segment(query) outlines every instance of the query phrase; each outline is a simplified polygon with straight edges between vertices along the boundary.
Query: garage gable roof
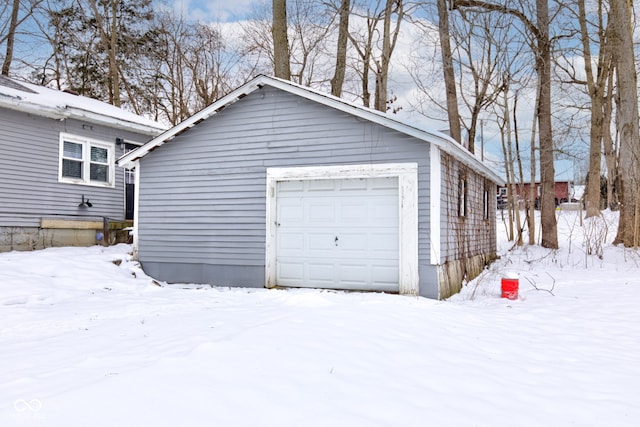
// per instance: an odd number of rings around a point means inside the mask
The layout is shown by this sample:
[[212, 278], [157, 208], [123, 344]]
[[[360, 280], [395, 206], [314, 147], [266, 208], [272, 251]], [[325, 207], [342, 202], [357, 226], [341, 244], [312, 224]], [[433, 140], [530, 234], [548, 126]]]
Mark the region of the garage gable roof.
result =
[[347, 113], [436, 145], [443, 151], [450, 154], [462, 162], [498, 184], [503, 184], [502, 178], [481, 162], [467, 150], [450, 137], [439, 132], [424, 130], [396, 120], [384, 113], [352, 103], [332, 95], [277, 78], [263, 75], [258, 76], [172, 128], [159, 135], [144, 145], [121, 157], [117, 162], [120, 167], [132, 167], [133, 163], [158, 147], [170, 141], [180, 134], [221, 111], [230, 105], [264, 86], [270, 86]]

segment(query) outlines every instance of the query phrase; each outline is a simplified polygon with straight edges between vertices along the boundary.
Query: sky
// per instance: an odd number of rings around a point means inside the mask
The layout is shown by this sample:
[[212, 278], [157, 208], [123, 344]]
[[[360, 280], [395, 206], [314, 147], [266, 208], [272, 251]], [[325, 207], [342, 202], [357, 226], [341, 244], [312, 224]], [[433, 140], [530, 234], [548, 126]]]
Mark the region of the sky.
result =
[[241, 20], [251, 13], [255, 4], [263, 3], [264, 1], [248, 0], [166, 0], [168, 4], [172, 4], [174, 9], [186, 12], [186, 15], [194, 17], [205, 22], [231, 22]]

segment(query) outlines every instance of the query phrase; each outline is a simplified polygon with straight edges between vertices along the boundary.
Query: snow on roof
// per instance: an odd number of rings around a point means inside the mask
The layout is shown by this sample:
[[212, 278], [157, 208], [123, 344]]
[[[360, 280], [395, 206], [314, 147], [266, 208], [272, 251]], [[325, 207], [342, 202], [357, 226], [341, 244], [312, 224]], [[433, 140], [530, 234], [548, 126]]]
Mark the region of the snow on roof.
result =
[[121, 157], [117, 162], [119, 166], [128, 167], [154, 149], [168, 142], [178, 135], [219, 112], [228, 106], [264, 86], [270, 86], [302, 97], [398, 131], [436, 145], [442, 150], [497, 183], [502, 185], [505, 181], [492, 170], [449, 136], [437, 131], [422, 129], [409, 124], [398, 121], [387, 114], [308, 87], [299, 85], [289, 81], [264, 75], [259, 75], [253, 79], [179, 124], [159, 135], [144, 145]]
[[4, 76], [0, 76], [0, 107], [30, 113], [35, 115], [57, 119], [72, 118], [132, 131], [154, 136], [166, 129], [166, 126], [151, 120], [98, 100], [24, 82], [19, 82]]

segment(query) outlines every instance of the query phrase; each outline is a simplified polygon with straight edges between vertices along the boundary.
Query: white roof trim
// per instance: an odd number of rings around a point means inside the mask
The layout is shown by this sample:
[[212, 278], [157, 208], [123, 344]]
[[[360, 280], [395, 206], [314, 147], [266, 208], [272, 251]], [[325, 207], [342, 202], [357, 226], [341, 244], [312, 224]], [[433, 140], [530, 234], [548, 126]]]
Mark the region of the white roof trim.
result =
[[66, 119], [80, 119], [91, 123], [110, 126], [117, 125], [119, 129], [127, 130], [152, 136], [156, 135], [164, 129], [160, 124], [156, 127], [149, 126], [142, 124], [129, 121], [110, 116], [105, 116], [101, 114], [75, 107], [65, 107], [65, 108], [45, 106], [25, 101], [17, 98], [6, 96], [0, 94], [0, 106], [15, 111], [19, 111], [57, 120]]
[[450, 154], [465, 164], [499, 184], [504, 180], [454, 140], [448, 136], [439, 132], [432, 132], [417, 128], [393, 119], [384, 113], [351, 103], [335, 96], [327, 94], [280, 79], [263, 75], [259, 75], [250, 81], [174, 127], [164, 132], [142, 146], [121, 157], [117, 162], [119, 166], [131, 167], [132, 163], [143, 157], [151, 151], [169, 141], [178, 135], [217, 113], [226, 107], [263, 86], [267, 85], [305, 98], [395, 130], [436, 145], [443, 151]]
[[55, 120], [76, 119], [95, 124], [104, 125], [113, 128], [132, 131], [150, 136], [154, 136], [165, 130], [166, 126], [144, 117], [95, 99], [25, 82], [20, 82], [4, 76], [0, 76], [0, 108], [5, 108]]

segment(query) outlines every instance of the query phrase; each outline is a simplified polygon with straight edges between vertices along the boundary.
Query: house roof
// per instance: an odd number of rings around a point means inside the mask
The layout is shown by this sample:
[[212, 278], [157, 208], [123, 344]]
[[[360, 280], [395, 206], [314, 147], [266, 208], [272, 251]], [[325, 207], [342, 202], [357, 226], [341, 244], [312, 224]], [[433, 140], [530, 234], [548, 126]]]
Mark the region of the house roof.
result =
[[449, 136], [439, 132], [422, 129], [399, 121], [386, 114], [307, 87], [277, 78], [263, 75], [259, 75], [253, 79], [179, 124], [159, 135], [144, 145], [121, 157], [118, 161], [118, 166], [131, 167], [133, 163], [161, 145], [167, 143], [180, 134], [221, 111], [228, 106], [264, 86], [270, 86], [350, 114], [436, 145], [443, 151], [450, 154], [459, 160], [497, 183], [502, 184], [503, 180], [497, 174]]
[[28, 113], [39, 116], [56, 119], [72, 118], [94, 123], [154, 136], [166, 129], [166, 126], [98, 100], [24, 82], [19, 82], [4, 76], [0, 76], [0, 107]]

